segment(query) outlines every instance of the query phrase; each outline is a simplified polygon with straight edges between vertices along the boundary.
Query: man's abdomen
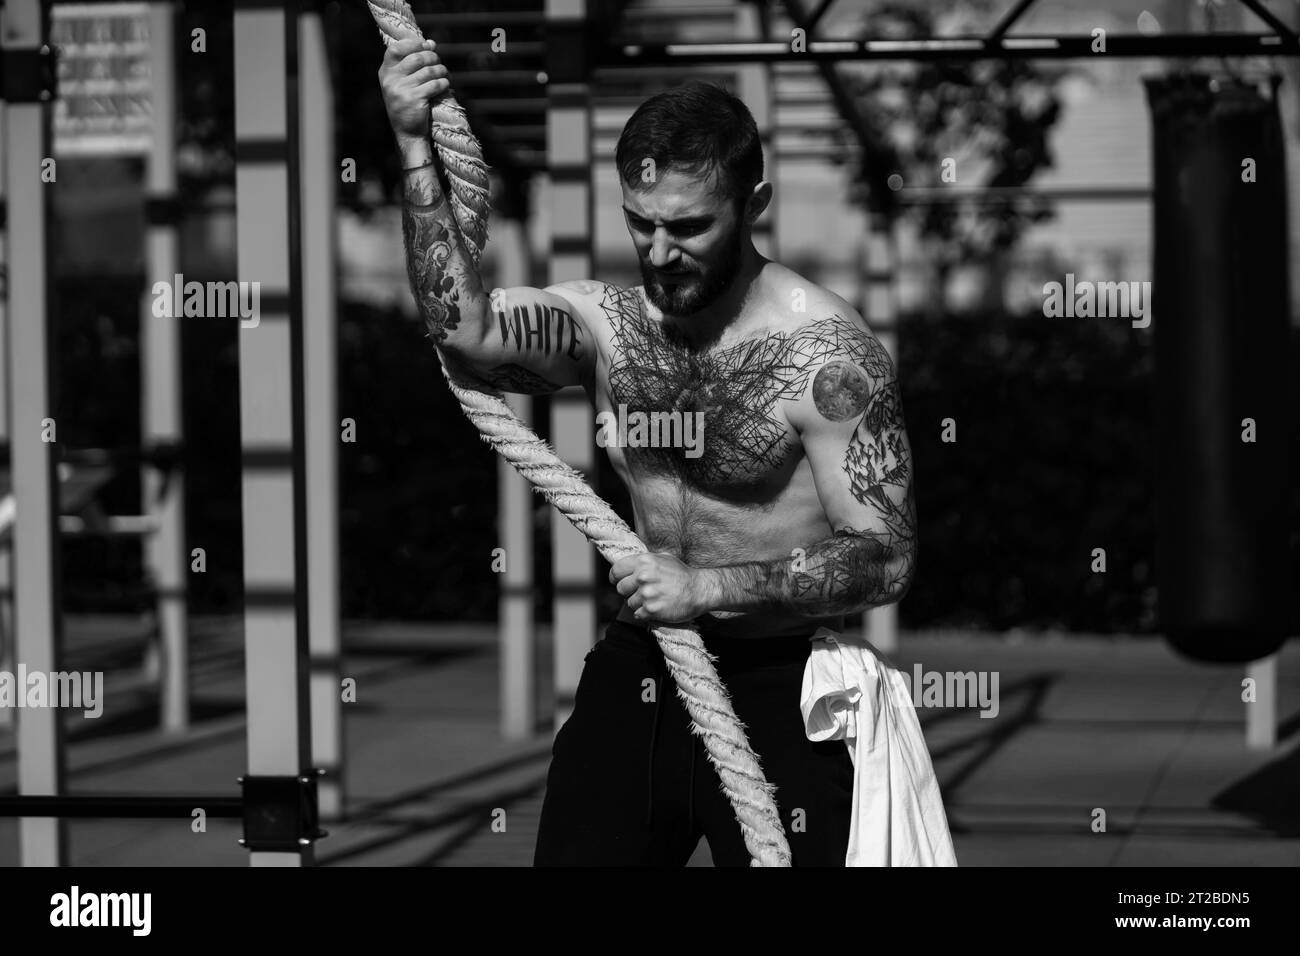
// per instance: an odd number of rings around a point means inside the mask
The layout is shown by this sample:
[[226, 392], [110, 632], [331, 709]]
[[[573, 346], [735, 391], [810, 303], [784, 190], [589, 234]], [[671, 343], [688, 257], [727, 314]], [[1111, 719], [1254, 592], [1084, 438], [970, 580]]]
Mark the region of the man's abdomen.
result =
[[[651, 552], [671, 554], [694, 568], [718, 567], [760, 561], [798, 561], [801, 551], [833, 534], [818, 498], [806, 462], [801, 462], [787, 485], [766, 502], [734, 502], [701, 493], [666, 478], [633, 478], [629, 481], [638, 534]], [[819, 626], [842, 629], [843, 617], [812, 618], [773, 610], [749, 613], [722, 612], [704, 617], [699, 623], [716, 636], [744, 638], [810, 633]], [[618, 619], [635, 623], [631, 610], [624, 605]]]

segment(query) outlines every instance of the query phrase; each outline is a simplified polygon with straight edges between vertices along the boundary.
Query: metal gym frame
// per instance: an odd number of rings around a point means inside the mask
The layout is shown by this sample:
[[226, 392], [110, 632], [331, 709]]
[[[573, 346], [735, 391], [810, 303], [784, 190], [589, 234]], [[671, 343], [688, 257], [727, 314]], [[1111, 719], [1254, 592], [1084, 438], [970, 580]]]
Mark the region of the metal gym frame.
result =
[[[64, 793], [65, 755], [59, 716], [53, 707], [23, 711], [17, 727], [19, 796], [0, 797], [0, 815], [19, 817], [22, 861], [26, 866], [66, 863], [65, 818], [189, 816], [197, 808], [214, 817], [242, 817], [244, 845], [254, 866], [312, 863], [321, 815], [341, 812], [341, 705], [339, 689], [335, 345], [333, 109], [321, 18], [315, 6], [237, 0], [235, 14], [238, 280], [261, 283], [259, 322], [239, 331], [248, 764], [239, 795], [101, 795]], [[51, 406], [51, 326], [48, 303], [47, 187], [40, 182], [41, 162], [50, 155], [50, 104], [57, 94], [49, 35], [50, 5], [42, 0], [8, 0], [4, 7], [4, 156], [8, 222], [22, 224], [22, 243], [8, 243], [11, 282], [4, 320], [9, 439], [16, 507], [13, 541], [15, 658], [34, 670], [56, 671], [62, 642], [56, 526], [57, 496], [53, 443], [42, 441], [39, 427]], [[156, 120], [154, 148], [146, 165], [148, 275], [171, 277], [177, 269], [174, 120], [173, 9], [169, 2], [149, 3]], [[161, 504], [152, 562], [159, 579], [164, 731], [183, 731], [188, 719], [184, 592], [186, 565], [179, 494]], [[175, 324], [154, 318], [142, 302], [144, 441], [178, 446], [180, 429], [179, 337]]]

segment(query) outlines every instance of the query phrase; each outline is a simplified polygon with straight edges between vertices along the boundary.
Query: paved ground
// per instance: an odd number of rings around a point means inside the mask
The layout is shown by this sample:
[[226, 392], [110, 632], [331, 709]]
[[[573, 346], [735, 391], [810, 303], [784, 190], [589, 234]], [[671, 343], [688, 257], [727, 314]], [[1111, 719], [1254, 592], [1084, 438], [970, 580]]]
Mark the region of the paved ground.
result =
[[[1300, 648], [1293, 642], [1280, 662], [1280, 743], [1271, 753], [1246, 750], [1240, 669], [1183, 663], [1157, 641], [1077, 636], [1013, 639], [973, 634], [909, 634], [897, 659], [904, 669], [997, 671], [1001, 709], [994, 719], [981, 719], [976, 709], [920, 708], [919, 713], [944, 794], [961, 865], [1108, 866], [1300, 865]], [[332, 835], [316, 846], [324, 865], [529, 865], [549, 755], [549, 732], [528, 743], [504, 743], [498, 735], [495, 639], [493, 628], [380, 625], [350, 624], [345, 675], [357, 677], [358, 701], [347, 705], [347, 821], [326, 824]], [[195, 729], [181, 739], [166, 739], [148, 728], [153, 702], [137, 681], [117, 680], [102, 719], [69, 723], [69, 792], [237, 793], [235, 779], [245, 768], [238, 621], [201, 621], [195, 643]], [[158, 821], [75, 821], [68, 823], [70, 861], [79, 865], [244, 865], [237, 823], [214, 820], [198, 835], [181, 819]], [[71, 647], [86, 660], [113, 651], [118, 668], [131, 659], [108, 629], [78, 620], [70, 624]], [[15, 773], [12, 734], [0, 725], [0, 792], [12, 792]], [[18, 862], [16, 821], [0, 819], [0, 866]], [[1106, 833], [1092, 832], [1094, 809], [1106, 811]], [[711, 865], [707, 845], [701, 843], [692, 865]], [[504, 810], [505, 832], [493, 828], [494, 810]]]

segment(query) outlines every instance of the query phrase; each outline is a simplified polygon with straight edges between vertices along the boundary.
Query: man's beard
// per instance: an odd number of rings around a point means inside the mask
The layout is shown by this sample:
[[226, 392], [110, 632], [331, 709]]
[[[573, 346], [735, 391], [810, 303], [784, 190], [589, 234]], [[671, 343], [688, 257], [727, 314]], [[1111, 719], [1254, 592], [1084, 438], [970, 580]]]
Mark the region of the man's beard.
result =
[[642, 259], [640, 265], [647, 299], [665, 315], [687, 316], [697, 313], [715, 302], [728, 288], [738, 272], [741, 257], [742, 243], [741, 229], [737, 226], [732, 238], [724, 247], [720, 259], [702, 274], [695, 270], [673, 278], [688, 280], [668, 286], [661, 284], [655, 271]]

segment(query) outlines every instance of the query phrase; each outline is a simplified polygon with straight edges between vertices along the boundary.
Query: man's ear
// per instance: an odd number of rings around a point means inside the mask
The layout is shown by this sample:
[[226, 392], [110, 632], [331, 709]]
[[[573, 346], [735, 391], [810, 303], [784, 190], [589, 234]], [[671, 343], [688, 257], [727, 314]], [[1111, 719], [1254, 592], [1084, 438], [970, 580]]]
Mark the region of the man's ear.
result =
[[773, 192], [772, 186], [769, 181], [763, 180], [756, 185], [747, 200], [744, 212], [744, 221], [747, 226], [751, 226], [765, 210], [771, 201]]

